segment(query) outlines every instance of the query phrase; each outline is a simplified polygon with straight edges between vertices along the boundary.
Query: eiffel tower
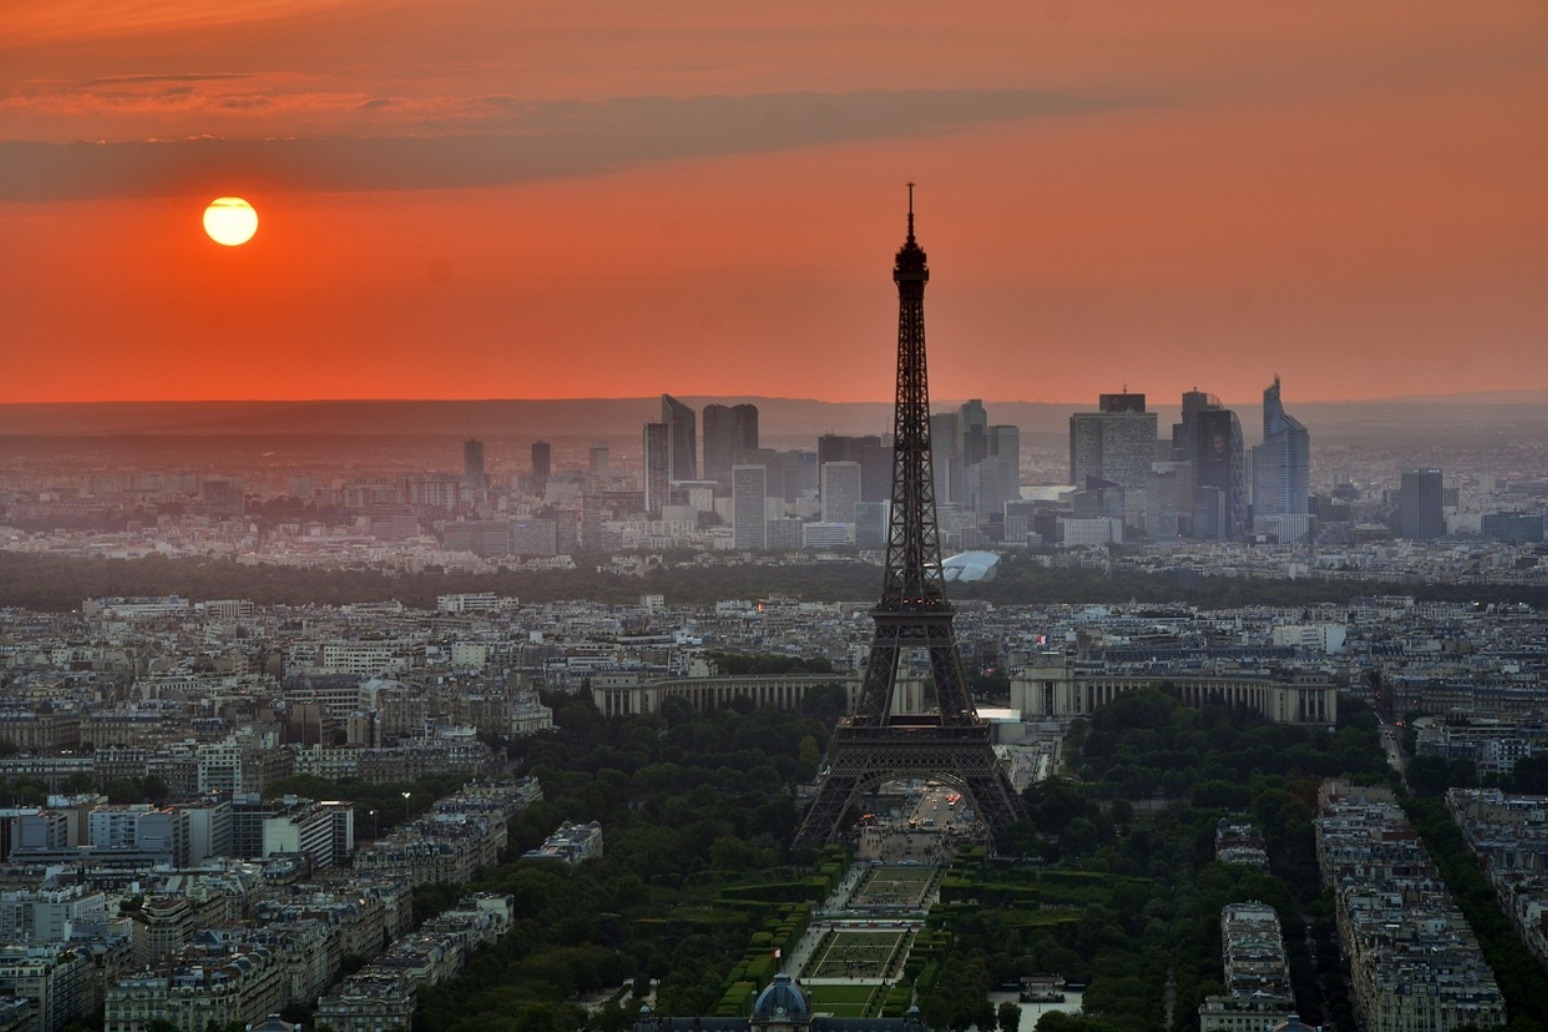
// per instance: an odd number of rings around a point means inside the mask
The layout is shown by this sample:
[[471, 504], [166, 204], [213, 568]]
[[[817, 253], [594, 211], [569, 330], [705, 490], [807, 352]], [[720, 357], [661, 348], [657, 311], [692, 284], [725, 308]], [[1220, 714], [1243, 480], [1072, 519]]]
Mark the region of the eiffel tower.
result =
[[[993, 753], [989, 725], [978, 716], [971, 700], [953, 629], [954, 611], [946, 597], [935, 503], [923, 311], [924, 287], [929, 278], [925, 254], [914, 235], [913, 184], [909, 184], [908, 234], [896, 256], [893, 277], [900, 293], [892, 491], [884, 578], [880, 600], [872, 611], [876, 629], [856, 709], [837, 728], [826, 772], [795, 841], [798, 846], [814, 846], [835, 839], [844, 827], [845, 815], [860, 796], [884, 782], [907, 777], [935, 778], [959, 787], [994, 835], [1026, 815], [1021, 801]], [[892, 713], [899, 662], [904, 650], [928, 651], [938, 712], [926, 714]]]

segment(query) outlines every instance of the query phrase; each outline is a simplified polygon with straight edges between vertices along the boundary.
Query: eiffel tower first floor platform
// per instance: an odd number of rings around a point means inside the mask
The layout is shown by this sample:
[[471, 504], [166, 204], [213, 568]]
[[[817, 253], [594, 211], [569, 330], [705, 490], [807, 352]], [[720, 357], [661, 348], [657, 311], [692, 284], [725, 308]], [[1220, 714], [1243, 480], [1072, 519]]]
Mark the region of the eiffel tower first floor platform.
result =
[[998, 836], [1006, 827], [1026, 817], [1024, 805], [994, 753], [988, 724], [980, 722], [966, 725], [908, 724], [894, 723], [882, 726], [839, 725], [830, 762], [795, 840], [796, 846], [819, 846], [837, 838], [845, 826], [845, 818], [857, 800], [886, 781], [910, 778], [931, 778], [957, 786], [988, 826], [991, 836]]

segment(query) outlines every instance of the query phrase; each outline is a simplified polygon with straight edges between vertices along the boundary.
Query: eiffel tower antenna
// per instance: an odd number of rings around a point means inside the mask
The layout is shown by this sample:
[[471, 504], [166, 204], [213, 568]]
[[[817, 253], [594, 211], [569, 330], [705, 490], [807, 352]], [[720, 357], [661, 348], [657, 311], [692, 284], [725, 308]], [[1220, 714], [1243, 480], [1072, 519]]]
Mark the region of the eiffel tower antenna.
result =
[[[925, 254], [914, 236], [913, 185], [909, 183], [908, 236], [895, 258], [893, 278], [900, 292], [892, 492], [882, 593], [872, 613], [876, 628], [856, 708], [837, 728], [828, 768], [796, 839], [797, 845], [817, 845], [837, 837], [846, 829], [846, 815], [860, 796], [886, 781], [911, 777], [934, 778], [959, 786], [994, 835], [1026, 814], [990, 744], [990, 729], [973, 707], [954, 634], [952, 608], [946, 596], [935, 502], [923, 310], [924, 287], [930, 277]], [[899, 662], [905, 652], [927, 653], [938, 708], [936, 713], [894, 713]]]

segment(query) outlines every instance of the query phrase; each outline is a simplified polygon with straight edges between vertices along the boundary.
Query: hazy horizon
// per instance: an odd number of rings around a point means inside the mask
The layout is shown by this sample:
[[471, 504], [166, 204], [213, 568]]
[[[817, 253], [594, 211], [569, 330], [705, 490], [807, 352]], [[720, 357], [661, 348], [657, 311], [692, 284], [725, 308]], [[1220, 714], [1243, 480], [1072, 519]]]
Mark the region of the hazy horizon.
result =
[[[681, 400], [703, 403], [777, 401], [802, 402], [827, 405], [856, 405], [893, 404], [892, 397], [832, 399], [806, 395], [776, 395], [729, 392], [713, 393], [692, 393], [667, 390], [643, 394], [542, 396], [335, 396], [167, 398], [121, 398], [49, 401], [0, 401], [0, 408], [75, 406], [191, 406], [392, 403], [504, 403], [629, 402], [657, 400], [663, 392]], [[1437, 402], [1474, 402], [1488, 404], [1531, 404], [1548, 402], [1548, 387], [1336, 397], [1293, 400], [1287, 396], [1286, 407]], [[1015, 405], [1062, 407], [1096, 406], [1097, 398], [1065, 399], [992, 398], [982, 395], [966, 395], [958, 397], [931, 397], [932, 406], [958, 404], [975, 399], [987, 405]], [[1158, 395], [1132, 385], [1122, 385], [1112, 390], [1102, 389], [1101, 394], [1126, 391], [1146, 395], [1149, 409], [1176, 408], [1178, 404], [1156, 400]], [[1226, 407], [1236, 407], [1261, 403], [1261, 392], [1250, 398], [1233, 398], [1216, 395]]]
[[[16, 458], [39, 457], [74, 439], [83, 454], [189, 446], [198, 439], [205, 451], [220, 441], [245, 452], [262, 440], [288, 451], [310, 437], [312, 447], [355, 439], [530, 441], [608, 440], [625, 453], [637, 448], [642, 424], [659, 419], [659, 394], [613, 399], [375, 399], [196, 402], [99, 402], [0, 404], [0, 435]], [[1301, 402], [1287, 396], [1286, 408], [1308, 425], [1317, 448], [1363, 446], [1498, 447], [1501, 442], [1548, 442], [1543, 399], [1526, 391], [1500, 394], [1336, 402]], [[822, 434], [885, 434], [892, 430], [893, 401], [841, 402], [742, 395], [682, 395], [678, 398], [697, 410], [707, 404], [753, 402], [760, 410], [760, 438], [769, 447], [806, 447]], [[1059, 450], [1067, 445], [1070, 413], [1095, 410], [1096, 399], [1081, 403], [1032, 403], [982, 399], [992, 423], [1017, 425], [1025, 448]], [[1259, 437], [1260, 400], [1231, 404], [1250, 443]], [[1162, 433], [1179, 415], [1180, 399], [1151, 399], [1146, 406], [1160, 417]], [[935, 398], [933, 410], [955, 409], [959, 399]]]

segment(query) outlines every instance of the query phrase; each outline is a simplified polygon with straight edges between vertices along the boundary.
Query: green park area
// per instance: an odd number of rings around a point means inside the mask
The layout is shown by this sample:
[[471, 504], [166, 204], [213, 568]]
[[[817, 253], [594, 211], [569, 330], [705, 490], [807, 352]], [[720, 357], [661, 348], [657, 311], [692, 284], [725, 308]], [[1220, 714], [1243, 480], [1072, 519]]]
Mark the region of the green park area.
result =
[[873, 867], [851, 898], [852, 903], [863, 905], [891, 904], [913, 906], [918, 906], [936, 873], [934, 866], [911, 866], [889, 865], [881, 867]]
[[834, 931], [829, 933], [820, 944], [802, 974], [805, 979], [846, 978], [877, 980], [888, 977], [906, 943], [908, 932], [904, 930], [867, 930]]
[[875, 996], [882, 991], [877, 985], [816, 985], [807, 988], [812, 1000], [813, 1012], [819, 1014], [830, 1014], [836, 1017], [849, 1018], [871, 1016]]

